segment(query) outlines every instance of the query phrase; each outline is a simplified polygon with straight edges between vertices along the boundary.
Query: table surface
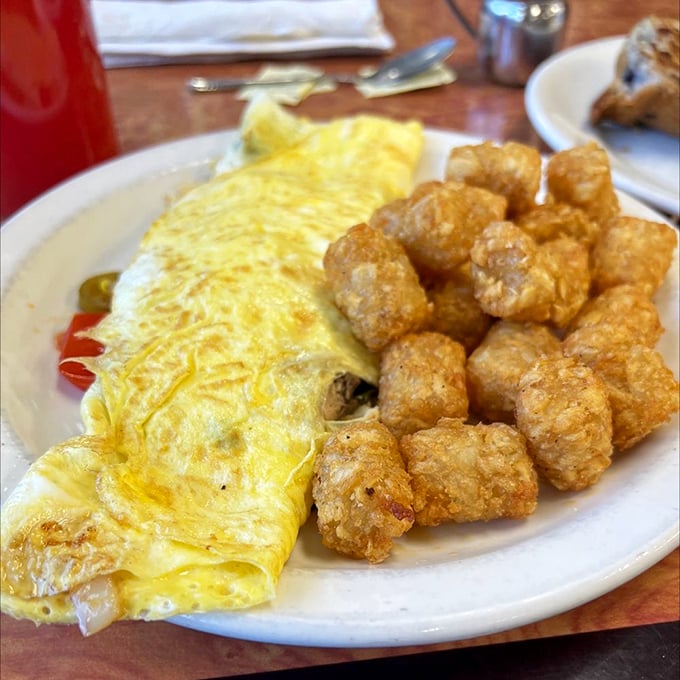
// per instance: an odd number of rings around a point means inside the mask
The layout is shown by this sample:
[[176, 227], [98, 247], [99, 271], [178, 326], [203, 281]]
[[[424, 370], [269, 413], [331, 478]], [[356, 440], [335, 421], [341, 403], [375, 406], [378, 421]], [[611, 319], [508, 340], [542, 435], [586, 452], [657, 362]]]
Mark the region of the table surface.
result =
[[[41, 677], [58, 678], [199, 678], [220, 677], [454, 649], [675, 621], [680, 618], [679, 555], [677, 548], [653, 567], [617, 589], [575, 609], [535, 623], [490, 636], [422, 647], [355, 649], [312, 648], [251, 642], [209, 635], [162, 622], [120, 622], [90, 638], [83, 638], [74, 626], [37, 626], [1, 616], [0, 676], [4, 679]], [[399, 119], [418, 118], [427, 126], [450, 129], [491, 139], [520, 141], [548, 151], [533, 129], [524, 109], [524, 89], [497, 85], [486, 80], [476, 60], [476, 46], [456, 20], [443, 0], [383, 0], [381, 6], [387, 28], [396, 39], [396, 51], [403, 51], [447, 33], [459, 39], [450, 63], [459, 76], [453, 85], [377, 99], [366, 100], [352, 87], [342, 86], [335, 92], [309, 97], [294, 110], [315, 119], [369, 112], [387, 115]], [[195, 95], [185, 89], [185, 81], [191, 75], [222, 76], [251, 76], [263, 62], [252, 60], [208, 65], [172, 65], [108, 70], [107, 75], [122, 152], [127, 152], [175, 139], [236, 126], [244, 106], [232, 93]], [[572, 2], [565, 46], [627, 32], [636, 21], [648, 14], [678, 16], [677, 0], [601, 0], [589, 2]], [[382, 57], [364, 55], [308, 59], [329, 72], [355, 71], [362, 65], [379, 63]], [[474, 21], [478, 11], [478, 1], [461, 0], [460, 5]]]

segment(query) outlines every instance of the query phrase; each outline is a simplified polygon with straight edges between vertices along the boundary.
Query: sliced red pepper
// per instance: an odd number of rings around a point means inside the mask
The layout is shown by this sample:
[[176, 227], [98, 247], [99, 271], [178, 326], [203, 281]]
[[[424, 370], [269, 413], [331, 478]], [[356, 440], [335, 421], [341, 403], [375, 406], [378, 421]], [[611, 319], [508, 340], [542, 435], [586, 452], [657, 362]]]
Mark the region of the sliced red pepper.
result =
[[58, 365], [58, 371], [70, 382], [84, 391], [93, 383], [95, 376], [77, 359], [83, 357], [92, 357], [100, 355], [104, 350], [104, 345], [90, 338], [77, 336], [78, 332], [94, 327], [107, 314], [103, 313], [75, 313], [66, 331], [58, 336], [58, 342], [60, 350]]

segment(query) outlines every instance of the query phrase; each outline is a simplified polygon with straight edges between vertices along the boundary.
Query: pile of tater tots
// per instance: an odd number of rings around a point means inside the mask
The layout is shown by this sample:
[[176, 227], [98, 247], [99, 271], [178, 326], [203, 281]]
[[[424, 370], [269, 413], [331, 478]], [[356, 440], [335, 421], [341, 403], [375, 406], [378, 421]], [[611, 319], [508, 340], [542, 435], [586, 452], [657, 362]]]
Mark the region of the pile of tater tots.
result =
[[323, 544], [346, 555], [378, 563], [389, 557], [395, 540], [415, 525], [527, 518], [537, 507], [540, 482], [570, 493], [595, 485], [616, 457], [668, 421], [679, 408], [678, 382], [655, 347], [664, 330], [653, 298], [669, 270], [677, 242], [677, 231], [668, 224], [622, 215], [606, 152], [593, 142], [553, 154], [543, 163], [538, 150], [522, 144], [485, 142], [451, 149], [443, 181], [422, 182], [409, 196], [379, 208], [367, 223], [355, 225], [328, 248], [323, 263], [330, 290], [357, 337], [380, 358], [380, 371], [376, 409], [337, 428], [315, 460], [312, 493]]

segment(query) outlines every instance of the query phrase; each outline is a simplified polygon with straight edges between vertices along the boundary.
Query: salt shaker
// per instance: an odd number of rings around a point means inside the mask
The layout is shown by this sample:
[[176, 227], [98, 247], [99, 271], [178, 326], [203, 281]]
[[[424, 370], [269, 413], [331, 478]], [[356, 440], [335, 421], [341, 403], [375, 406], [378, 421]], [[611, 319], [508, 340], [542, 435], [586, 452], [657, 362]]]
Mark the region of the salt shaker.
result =
[[524, 85], [535, 68], [543, 61], [561, 48], [569, 12], [568, 3], [564, 0], [537, 1], [515, 0], [484, 0], [480, 10], [479, 27], [476, 32], [452, 0], [447, 0], [449, 6], [465, 28], [478, 42], [479, 59], [490, 78], [505, 85]]

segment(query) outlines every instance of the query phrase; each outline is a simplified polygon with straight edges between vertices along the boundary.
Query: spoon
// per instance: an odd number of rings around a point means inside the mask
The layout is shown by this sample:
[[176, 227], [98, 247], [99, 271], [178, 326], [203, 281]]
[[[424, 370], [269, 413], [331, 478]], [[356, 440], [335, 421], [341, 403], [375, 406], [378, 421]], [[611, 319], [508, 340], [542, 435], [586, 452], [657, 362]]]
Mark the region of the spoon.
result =
[[426, 71], [430, 68], [446, 59], [452, 52], [456, 43], [455, 39], [448, 37], [443, 37], [385, 62], [374, 72], [367, 76], [344, 74], [325, 74], [316, 78], [302, 77], [283, 78], [263, 81], [249, 78], [216, 78], [194, 77], [187, 80], [187, 87], [194, 92], [213, 92], [234, 90], [244, 86], [256, 85], [265, 86], [328, 80], [338, 83], [356, 84], [360, 83], [387, 84], [400, 81]]

